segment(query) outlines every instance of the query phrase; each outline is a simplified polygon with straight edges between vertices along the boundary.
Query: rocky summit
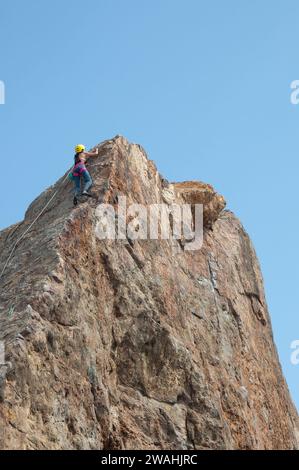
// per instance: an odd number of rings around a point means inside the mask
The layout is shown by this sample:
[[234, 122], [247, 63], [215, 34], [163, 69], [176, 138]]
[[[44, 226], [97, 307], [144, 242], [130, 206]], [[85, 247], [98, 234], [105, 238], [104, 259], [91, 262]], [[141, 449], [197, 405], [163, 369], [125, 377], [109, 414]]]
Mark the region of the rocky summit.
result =
[[[29, 207], [23, 221], [2, 231], [0, 236], [0, 339], [4, 348], [0, 368], [0, 449], [295, 449], [299, 448], [298, 417], [283, 376], [274, 342], [259, 263], [250, 239], [239, 221], [230, 211], [225, 210], [225, 200], [209, 185], [197, 181], [170, 183], [161, 176], [140, 145], [129, 143], [125, 138], [118, 136], [99, 145], [99, 156], [89, 160], [87, 165], [94, 181], [93, 198], [84, 199], [74, 208], [72, 197], [72, 182], [64, 177], [38, 197]], [[200, 249], [189, 250], [191, 241], [185, 236], [160, 239], [100, 239], [96, 230], [100, 222], [99, 205], [106, 204], [115, 209], [115, 223], [132, 221], [135, 217], [127, 213], [121, 217], [116, 208], [125, 196], [127, 203], [146, 206], [203, 205], [203, 242]], [[193, 226], [196, 217], [192, 209]]]

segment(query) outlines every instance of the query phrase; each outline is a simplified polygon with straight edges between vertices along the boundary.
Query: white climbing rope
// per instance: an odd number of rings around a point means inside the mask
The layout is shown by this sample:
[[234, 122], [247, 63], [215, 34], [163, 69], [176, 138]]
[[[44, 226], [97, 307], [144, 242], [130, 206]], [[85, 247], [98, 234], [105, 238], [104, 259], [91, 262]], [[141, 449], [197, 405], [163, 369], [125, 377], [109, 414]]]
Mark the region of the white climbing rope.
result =
[[37, 221], [42, 215], [55, 197], [68, 177], [69, 172], [70, 172], [73, 167], [69, 169], [66, 175], [61, 184], [61, 187], [58, 187], [58, 188], [53, 194], [49, 200], [44, 207], [25, 231], [17, 240], [14, 244], [8, 257], [1, 272], [0, 276], [0, 280], [1, 280], [8, 265], [17, 247], [17, 246], [20, 242], [26, 235], [31, 229]]

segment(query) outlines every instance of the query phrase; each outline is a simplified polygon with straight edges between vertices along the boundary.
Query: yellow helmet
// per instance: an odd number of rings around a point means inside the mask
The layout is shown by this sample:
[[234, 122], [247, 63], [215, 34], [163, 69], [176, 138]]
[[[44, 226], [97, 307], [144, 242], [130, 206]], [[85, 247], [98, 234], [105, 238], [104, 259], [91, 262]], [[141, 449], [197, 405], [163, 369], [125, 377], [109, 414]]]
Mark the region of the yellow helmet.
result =
[[77, 144], [79, 145], [76, 145], [75, 150], [76, 153], [80, 153], [85, 151], [85, 146], [81, 144]]

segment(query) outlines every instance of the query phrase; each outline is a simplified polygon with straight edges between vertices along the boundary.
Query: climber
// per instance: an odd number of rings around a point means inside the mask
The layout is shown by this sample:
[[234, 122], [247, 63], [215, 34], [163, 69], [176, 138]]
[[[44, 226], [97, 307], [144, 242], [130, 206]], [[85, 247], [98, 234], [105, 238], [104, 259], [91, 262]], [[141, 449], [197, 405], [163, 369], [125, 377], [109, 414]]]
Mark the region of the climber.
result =
[[80, 196], [81, 190], [81, 175], [84, 181], [84, 185], [82, 193], [82, 196], [86, 196], [91, 197], [91, 195], [88, 191], [91, 187], [93, 183], [90, 174], [87, 169], [85, 165], [86, 160], [90, 157], [97, 156], [98, 154], [98, 148], [93, 152], [87, 152], [84, 145], [80, 144], [75, 147], [74, 166], [71, 173], [73, 180], [75, 184], [74, 193], [74, 197], [73, 202], [76, 206], [78, 202], [78, 197]]

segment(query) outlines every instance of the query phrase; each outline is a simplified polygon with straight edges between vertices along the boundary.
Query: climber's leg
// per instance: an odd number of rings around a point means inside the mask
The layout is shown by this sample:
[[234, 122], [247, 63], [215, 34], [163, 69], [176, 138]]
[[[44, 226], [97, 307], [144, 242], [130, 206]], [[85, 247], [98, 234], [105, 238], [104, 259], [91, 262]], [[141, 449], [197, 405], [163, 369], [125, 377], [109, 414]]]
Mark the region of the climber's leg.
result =
[[79, 176], [74, 176], [74, 185], [75, 183], [74, 190], [74, 197], [73, 201], [74, 205], [77, 205], [78, 201], [78, 197], [80, 196], [81, 190], [81, 177]]
[[92, 179], [88, 171], [83, 171], [82, 174], [84, 181], [84, 186], [83, 190], [82, 195], [89, 195], [88, 192], [88, 191], [91, 187], [93, 183]]
[[72, 177], [74, 178], [74, 194], [76, 197], [80, 196], [81, 188], [81, 180], [80, 176], [76, 176]]

